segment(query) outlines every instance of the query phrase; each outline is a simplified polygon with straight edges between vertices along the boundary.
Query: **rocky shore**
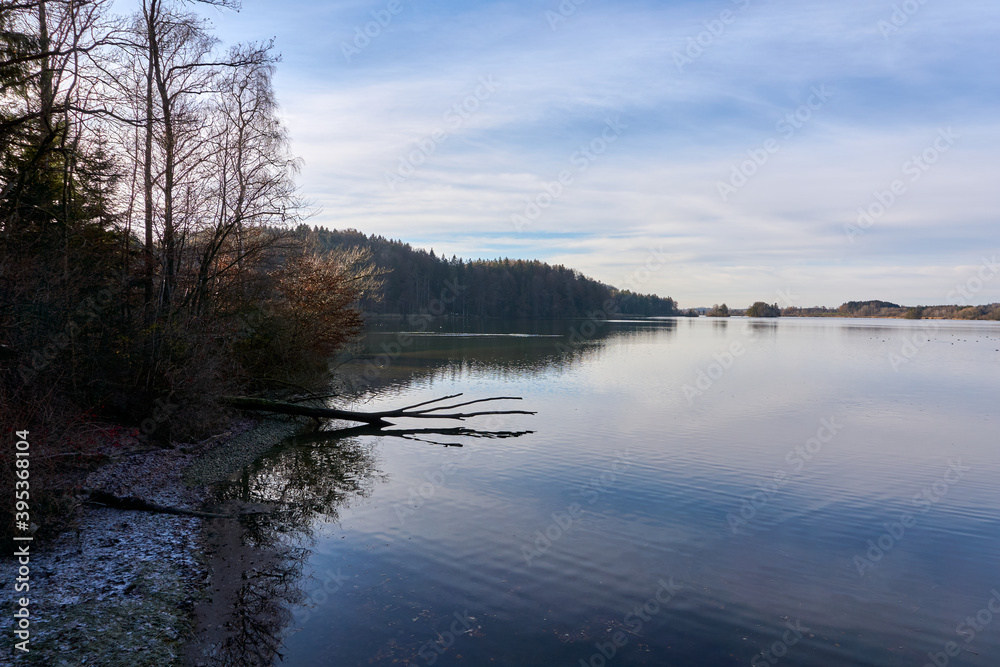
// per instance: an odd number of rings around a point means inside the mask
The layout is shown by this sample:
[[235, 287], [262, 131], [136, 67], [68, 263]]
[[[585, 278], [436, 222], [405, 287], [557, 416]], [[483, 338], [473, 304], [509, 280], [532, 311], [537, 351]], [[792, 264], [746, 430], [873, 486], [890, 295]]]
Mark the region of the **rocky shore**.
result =
[[[0, 651], [24, 665], [96, 665], [118, 667], [221, 664], [218, 649], [224, 622], [219, 610], [226, 607], [215, 593], [224, 595], [226, 587], [218, 567], [220, 550], [226, 550], [225, 559], [241, 561], [239, 537], [200, 517], [115, 509], [80, 499], [60, 534], [51, 540], [32, 542], [30, 564], [30, 652], [15, 651], [11, 612], [4, 614]], [[141, 499], [160, 505], [197, 511], [212, 507], [211, 485], [234, 474], [281, 440], [305, 428], [303, 420], [236, 421], [228, 431], [194, 444], [175, 444], [174, 448], [152, 450], [140, 443], [106, 452], [109, 462], [89, 474], [82, 487]], [[19, 564], [8, 556], [0, 560], [3, 581], [14, 581]]]

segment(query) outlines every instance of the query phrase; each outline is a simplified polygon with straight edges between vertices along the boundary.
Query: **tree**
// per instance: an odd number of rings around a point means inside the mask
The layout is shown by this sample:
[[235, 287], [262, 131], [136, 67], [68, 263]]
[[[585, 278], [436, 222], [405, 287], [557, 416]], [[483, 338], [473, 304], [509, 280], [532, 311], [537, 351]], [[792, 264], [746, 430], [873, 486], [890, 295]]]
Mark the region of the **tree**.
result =
[[746, 317], [776, 318], [781, 316], [781, 311], [777, 304], [768, 304], [759, 300], [749, 307], [746, 312]]
[[205, 213], [202, 226], [191, 239], [197, 277], [184, 299], [197, 315], [205, 312], [213, 295], [228, 287], [228, 291], [242, 290], [246, 297], [245, 268], [268, 249], [262, 239], [275, 239], [257, 232], [268, 228], [282, 227], [301, 220], [300, 211], [305, 207], [297, 195], [293, 178], [299, 162], [290, 155], [288, 133], [277, 118], [277, 106], [272, 87], [274, 64], [269, 45], [235, 47], [227, 60], [237, 64], [222, 70], [217, 75], [211, 109], [213, 123], [206, 141], [209, 151], [201, 181], [209, 185], [202, 192], [213, 208]]
[[[265, 328], [264, 319], [280, 317], [304, 327], [312, 316], [336, 327], [309, 343], [301, 336], [290, 344], [330, 350], [358, 331], [351, 303], [367, 289], [346, 272], [363, 269], [361, 261], [306, 249], [280, 229], [301, 219], [303, 208], [293, 181], [297, 161], [289, 154], [287, 133], [279, 120], [271, 82], [276, 60], [270, 43], [243, 44], [221, 54], [207, 24], [181, 0], [143, 0], [133, 16], [114, 20], [107, 16], [108, 0], [27, 0], [0, 4], [0, 330], [0, 344], [14, 365], [0, 367], [0, 398], [17, 395], [21, 404], [58, 404], [54, 391], [68, 398], [64, 405], [102, 403], [117, 408], [124, 419], [148, 417], [157, 399], [175, 392], [182, 405], [177, 418], [212, 412], [212, 389], [247, 381], [250, 370], [239, 347], [240, 331]], [[309, 284], [330, 286], [340, 305], [316, 308], [281, 291]], [[238, 2], [214, 1], [203, 4], [236, 8]], [[246, 313], [260, 316], [247, 328]], [[33, 401], [33, 391], [50, 398]], [[255, 360], [253, 370], [267, 370]]]
[[729, 317], [730, 313], [727, 305], [723, 303], [721, 306], [717, 304], [713, 305], [712, 310], [707, 313], [706, 317]]
[[[27, 0], [0, 4], [0, 421], [29, 431], [39, 465], [32, 476], [42, 490], [59, 488], [47, 474], [60, 462], [77, 461], [96, 440], [85, 437], [95, 417], [131, 425], [156, 424], [146, 435], [163, 443], [201, 435], [222, 425], [230, 414], [218, 399], [225, 394], [330, 381], [327, 358], [361, 330], [358, 301], [378, 289], [378, 273], [365, 253], [318, 248], [286, 229], [305, 216], [293, 180], [297, 162], [289, 153], [288, 136], [279, 119], [271, 81], [276, 60], [269, 43], [242, 44], [222, 53], [207, 24], [182, 0], [142, 0], [132, 17], [110, 19], [110, 0]], [[217, 0], [201, 3], [236, 8], [237, 2]], [[0, 463], [11, 463], [0, 450]]]

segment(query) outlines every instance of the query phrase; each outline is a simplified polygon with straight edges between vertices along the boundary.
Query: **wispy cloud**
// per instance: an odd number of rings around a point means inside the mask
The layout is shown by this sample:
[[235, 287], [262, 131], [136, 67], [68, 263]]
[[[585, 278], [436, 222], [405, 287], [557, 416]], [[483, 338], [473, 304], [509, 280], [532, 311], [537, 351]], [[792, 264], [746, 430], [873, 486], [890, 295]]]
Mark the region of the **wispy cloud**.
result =
[[[241, 14], [216, 18], [226, 38], [275, 37], [285, 59], [278, 76], [279, 93], [297, 152], [305, 158], [302, 190], [322, 208], [314, 223], [378, 233], [466, 257], [517, 256], [567, 263], [614, 285], [651, 246], [666, 248], [673, 262], [649, 279], [649, 289], [693, 305], [753, 297], [793, 285], [805, 304], [837, 304], [848, 298], [877, 297], [909, 302], [933, 302], [958, 268], [995, 249], [999, 197], [991, 176], [1000, 141], [995, 66], [999, 56], [1000, 4], [984, 1], [928, 2], [888, 35], [881, 21], [892, 20], [893, 4], [862, 1], [786, 3], [762, 1], [583, 3], [553, 30], [545, 11], [559, 11], [556, 1], [461, 2], [399, 1], [399, 10], [360, 53], [346, 59], [341, 47], [388, 5], [385, 1], [323, 3], [294, 0], [277, 4], [248, 3]], [[962, 136], [863, 236], [850, 243], [842, 230], [878, 192], [899, 177], [903, 164], [948, 126]], [[718, 182], [773, 137], [780, 146], [727, 201], [720, 200]], [[514, 226], [512, 217], [568, 169], [573, 181], [528, 225]], [[628, 127], [582, 172], [573, 157], [595, 140], [610, 117]], [[809, 101], [815, 86], [826, 86], [834, 95], [789, 137], [779, 123]], [[388, 188], [385, 177], [436, 131], [445, 135], [404, 181]], [[447, 112], [474, 94], [483, 76], [499, 85], [456, 125]], [[1000, 292], [984, 293], [983, 300], [1000, 300]], [[691, 58], [681, 68], [676, 54]]]

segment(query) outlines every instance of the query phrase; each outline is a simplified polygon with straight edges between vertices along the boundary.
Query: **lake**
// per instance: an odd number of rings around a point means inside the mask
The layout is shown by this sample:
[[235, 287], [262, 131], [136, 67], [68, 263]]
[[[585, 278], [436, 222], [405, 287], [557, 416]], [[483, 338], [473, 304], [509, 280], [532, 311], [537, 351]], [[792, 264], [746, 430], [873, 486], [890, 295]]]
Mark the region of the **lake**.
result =
[[365, 352], [342, 367], [357, 373], [381, 366], [368, 395], [352, 407], [375, 411], [462, 392], [460, 400], [519, 395], [523, 400], [481, 405], [481, 409], [524, 409], [538, 414], [397, 422], [398, 434], [299, 439], [282, 444], [246, 471], [240, 482], [245, 498], [296, 500], [283, 540], [299, 554], [301, 598], [282, 634], [284, 665], [837, 665], [1000, 665], [1000, 376], [1000, 323], [808, 318], [771, 320], [680, 318], [642, 321], [506, 322], [423, 321], [420, 327], [383, 321], [372, 324]]

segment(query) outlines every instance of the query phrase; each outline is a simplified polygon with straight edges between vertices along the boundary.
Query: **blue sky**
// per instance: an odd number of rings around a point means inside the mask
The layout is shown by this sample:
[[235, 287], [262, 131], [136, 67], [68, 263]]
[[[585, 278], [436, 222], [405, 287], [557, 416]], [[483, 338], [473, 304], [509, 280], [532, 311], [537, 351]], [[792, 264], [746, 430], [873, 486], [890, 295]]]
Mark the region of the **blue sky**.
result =
[[957, 302], [953, 289], [981, 277], [972, 302], [1000, 302], [1000, 276], [980, 268], [1000, 250], [1000, 191], [996, 161], [1000, 154], [1000, 4], [993, 0], [858, 0], [783, 2], [756, 0], [677, 2], [514, 0], [503, 2], [396, 0], [332, 2], [246, 0], [240, 14], [210, 12], [225, 41], [274, 38], [283, 58], [275, 82], [296, 153], [304, 158], [301, 191], [318, 209], [311, 223], [375, 233], [468, 258], [507, 256], [567, 264], [605, 282], [675, 297], [686, 307], [726, 301], [741, 308], [758, 299], [805, 306], [879, 297], [908, 304]]

